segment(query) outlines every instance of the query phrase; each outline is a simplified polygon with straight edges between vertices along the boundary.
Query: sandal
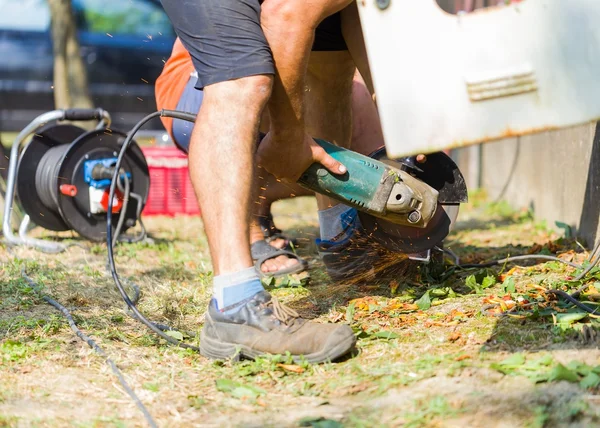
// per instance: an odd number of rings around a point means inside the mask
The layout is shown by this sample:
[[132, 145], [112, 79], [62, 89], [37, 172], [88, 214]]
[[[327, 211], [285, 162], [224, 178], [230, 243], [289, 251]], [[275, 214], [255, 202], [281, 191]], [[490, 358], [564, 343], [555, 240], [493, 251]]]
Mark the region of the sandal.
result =
[[266, 216], [261, 215], [257, 216], [259, 225], [260, 225], [262, 231], [265, 238], [271, 237], [276, 234], [281, 234], [283, 231], [275, 226], [273, 218], [272, 213], [269, 212]]
[[[278, 250], [272, 246], [265, 240], [261, 240], [251, 244], [251, 254], [255, 264], [255, 269], [261, 278], [266, 278], [266, 279], [283, 277], [285, 276], [299, 274], [305, 272], [308, 266], [308, 263], [293, 252], [283, 249]], [[277, 257], [283, 255], [296, 259], [299, 263], [289, 267], [278, 270], [274, 272], [263, 272], [261, 269], [262, 264], [266, 261]]]
[[257, 216], [257, 220], [266, 241], [270, 242], [276, 239], [284, 239], [286, 242], [285, 248], [290, 248], [290, 244], [293, 245], [297, 245], [296, 240], [289, 237], [283, 234], [282, 230], [276, 227], [272, 215], [269, 211], [269, 214], [265, 216]]

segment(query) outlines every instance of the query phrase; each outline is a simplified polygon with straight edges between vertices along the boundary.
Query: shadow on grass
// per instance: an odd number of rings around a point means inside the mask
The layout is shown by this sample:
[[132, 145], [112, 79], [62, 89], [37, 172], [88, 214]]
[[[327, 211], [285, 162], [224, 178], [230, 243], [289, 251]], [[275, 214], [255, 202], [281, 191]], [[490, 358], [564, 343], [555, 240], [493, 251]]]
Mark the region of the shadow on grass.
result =
[[142, 278], [151, 278], [160, 281], [192, 281], [198, 278], [198, 274], [189, 269], [182, 263], [171, 263], [167, 264], [163, 264], [159, 267], [144, 271]]

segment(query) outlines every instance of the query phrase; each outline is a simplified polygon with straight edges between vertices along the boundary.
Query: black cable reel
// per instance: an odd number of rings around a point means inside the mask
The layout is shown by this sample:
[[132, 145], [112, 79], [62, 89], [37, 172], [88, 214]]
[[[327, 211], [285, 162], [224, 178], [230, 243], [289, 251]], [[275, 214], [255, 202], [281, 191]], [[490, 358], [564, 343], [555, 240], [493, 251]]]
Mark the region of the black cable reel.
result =
[[[126, 134], [105, 128], [88, 131], [70, 124], [52, 122], [40, 127], [22, 152], [17, 169], [16, 188], [22, 207], [36, 225], [52, 231], [74, 231], [86, 239], [97, 242], [106, 241], [107, 225], [106, 217], [108, 206], [109, 190], [119, 152], [126, 138]], [[138, 144], [132, 141], [121, 164], [117, 191], [112, 202], [112, 212], [120, 221], [112, 228], [117, 235], [136, 225], [148, 198], [150, 182], [147, 162]]]

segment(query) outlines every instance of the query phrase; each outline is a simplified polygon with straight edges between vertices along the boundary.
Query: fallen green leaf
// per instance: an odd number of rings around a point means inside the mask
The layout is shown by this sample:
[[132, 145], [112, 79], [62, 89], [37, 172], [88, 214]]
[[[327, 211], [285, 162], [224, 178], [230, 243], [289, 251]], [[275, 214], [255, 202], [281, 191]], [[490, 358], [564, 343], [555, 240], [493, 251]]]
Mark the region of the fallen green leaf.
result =
[[239, 398], [255, 398], [262, 395], [266, 395], [265, 391], [257, 387], [250, 385], [244, 385], [238, 382], [233, 381], [229, 379], [222, 378], [216, 380], [216, 387], [218, 391], [229, 393], [234, 397]]
[[383, 330], [379, 330], [381, 331], [378, 331], [371, 336], [384, 339], [388, 340], [398, 338], [401, 337], [397, 334], [393, 332]]
[[453, 292], [453, 290], [449, 287], [444, 287], [442, 288], [437, 288], [429, 290], [428, 291], [430, 297], [437, 298], [442, 298], [449, 297]]
[[563, 332], [572, 328], [574, 324], [588, 316], [587, 312], [572, 312], [568, 313], [561, 313], [553, 314], [554, 318], [554, 325]]
[[571, 226], [563, 222], [557, 221], [555, 221], [555, 225], [559, 228], [564, 230], [565, 239], [566, 238], [571, 238], [572, 236], [572, 230]]
[[178, 331], [174, 330], [167, 330], [169, 331], [165, 331], [165, 334], [179, 341], [183, 341], [184, 337], [182, 333]]
[[469, 288], [478, 293], [480, 292], [480, 288], [475, 277], [475, 275], [471, 275], [467, 277], [465, 281], [465, 285]]
[[419, 307], [420, 310], [426, 310], [430, 308], [431, 306], [431, 300], [429, 294], [429, 290], [414, 303]]
[[591, 372], [583, 378], [581, 379], [580, 384], [581, 387], [586, 389], [590, 389], [598, 387], [600, 384], [600, 376], [593, 372]]
[[261, 279], [262, 284], [266, 287], [269, 287], [274, 285], [275, 283], [275, 277], [273, 276], [266, 276]]
[[486, 276], [483, 280], [481, 284], [481, 288], [484, 289], [488, 288], [496, 284], [496, 282], [497, 282], [495, 277], [490, 275], [491, 276]]
[[552, 364], [554, 360], [551, 354], [547, 354], [533, 361], [526, 363], [526, 367], [536, 368], [540, 368], [542, 366], [548, 366]]
[[569, 369], [563, 365], [559, 363], [552, 370], [549, 375], [548, 380], [549, 382], [563, 380], [571, 382], [578, 382], [579, 380], [577, 373]]
[[[496, 277], [492, 275], [485, 274], [485, 271], [482, 271], [476, 275], [471, 275], [467, 277], [465, 281], [465, 285], [470, 289], [474, 291], [478, 294], [482, 294], [484, 289], [488, 288], [496, 284]], [[480, 279], [478, 280], [478, 275]], [[483, 276], [484, 274], [487, 276]]]
[[585, 312], [572, 312], [570, 313], [557, 313], [555, 316], [556, 324], [563, 324], [570, 325], [575, 322], [584, 319], [589, 315]]
[[221, 391], [222, 392], [230, 392], [240, 385], [239, 383], [231, 380], [222, 378], [223, 379], [218, 379], [215, 381], [217, 390]]
[[587, 376], [592, 370], [592, 367], [591, 367], [584, 363], [579, 361], [570, 361], [566, 366], [568, 369], [574, 372], [583, 377]]
[[516, 286], [512, 277], [508, 277], [503, 281], [502, 285], [502, 289], [504, 293], [506, 293], [511, 294], [516, 292]]
[[524, 364], [525, 362], [525, 357], [523, 354], [519, 353], [515, 353], [499, 363], [502, 365], [507, 366], [519, 366]]
[[236, 388], [231, 391], [231, 395], [237, 398], [256, 398], [267, 393], [264, 390], [250, 385], [243, 385]]
[[512, 355], [504, 360], [496, 363], [491, 363], [490, 367], [505, 374], [509, 374], [515, 371], [519, 368], [524, 365], [525, 361], [524, 354], [517, 353]]
[[353, 302], [349, 304], [346, 310], [346, 315], [345, 315], [347, 323], [352, 323], [354, 319], [355, 309], [355, 302]]

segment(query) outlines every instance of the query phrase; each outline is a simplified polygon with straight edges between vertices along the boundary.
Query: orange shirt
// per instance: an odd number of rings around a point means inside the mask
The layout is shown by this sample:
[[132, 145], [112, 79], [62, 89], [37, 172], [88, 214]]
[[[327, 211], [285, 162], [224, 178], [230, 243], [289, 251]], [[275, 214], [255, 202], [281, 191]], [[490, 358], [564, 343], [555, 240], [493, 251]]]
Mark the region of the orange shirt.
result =
[[[167, 61], [160, 76], [157, 79], [155, 86], [155, 92], [156, 102], [158, 110], [165, 109], [175, 110], [191, 74], [195, 70], [190, 55], [181, 42], [178, 37], [174, 44], [171, 55]], [[163, 125], [172, 138], [172, 118], [160, 117]]]

